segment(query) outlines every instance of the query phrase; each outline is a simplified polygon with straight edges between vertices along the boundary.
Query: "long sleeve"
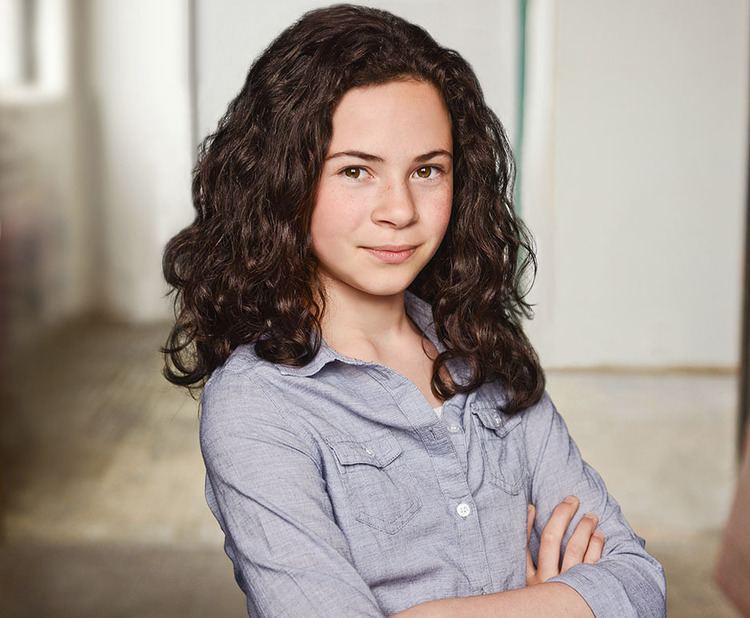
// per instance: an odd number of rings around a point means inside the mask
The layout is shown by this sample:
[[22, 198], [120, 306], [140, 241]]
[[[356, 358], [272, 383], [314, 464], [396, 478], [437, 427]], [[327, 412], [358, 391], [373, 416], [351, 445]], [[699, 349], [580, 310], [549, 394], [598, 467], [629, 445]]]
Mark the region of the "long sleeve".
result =
[[348, 542], [336, 523], [313, 441], [301, 427], [289, 421], [266, 395], [250, 374], [225, 369], [211, 377], [203, 392], [200, 440], [207, 473], [206, 494], [209, 505], [225, 533], [225, 549], [233, 564], [236, 579], [246, 596], [248, 613], [253, 618], [292, 616], [327, 617], [342, 616], [385, 617], [368, 586], [353, 566]]
[[566, 495], [576, 495], [580, 500], [580, 506], [563, 540], [562, 555], [576, 524], [586, 512], [595, 512], [599, 519], [599, 527], [607, 539], [601, 559], [595, 564], [578, 564], [550, 580], [564, 583], [575, 589], [584, 599], [598, 618], [661, 617], [666, 615], [665, 600], [666, 582], [662, 565], [645, 551], [645, 541], [634, 532], [625, 519], [616, 500], [610, 495], [600, 475], [582, 459], [579, 449], [569, 434], [565, 423], [546, 392], [542, 399], [528, 416], [526, 429], [527, 451], [532, 477], [531, 499], [538, 511], [531, 547], [535, 560], [539, 545], [539, 536], [553, 509]]

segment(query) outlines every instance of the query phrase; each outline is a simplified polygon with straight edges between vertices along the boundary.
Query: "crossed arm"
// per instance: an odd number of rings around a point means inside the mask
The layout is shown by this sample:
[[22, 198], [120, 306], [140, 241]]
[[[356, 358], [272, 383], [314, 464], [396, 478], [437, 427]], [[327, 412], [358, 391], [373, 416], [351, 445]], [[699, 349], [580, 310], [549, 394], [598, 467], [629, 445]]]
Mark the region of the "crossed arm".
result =
[[[354, 566], [349, 543], [336, 523], [327, 492], [307, 439], [299, 435], [259, 389], [246, 379], [236, 382], [227, 375], [205, 388], [200, 439], [207, 471], [207, 498], [226, 536], [225, 546], [252, 616], [304, 615], [318, 618], [345, 615], [385, 617], [382, 608]], [[561, 418], [547, 397], [526, 423], [527, 449], [532, 461], [530, 497], [537, 511], [529, 514], [527, 571], [527, 587], [501, 593], [428, 601], [392, 615], [401, 618], [428, 616], [548, 615], [642, 617], [662, 618], [665, 614], [663, 569], [644, 549], [644, 543], [627, 525], [616, 502], [609, 495], [600, 476], [583, 461]], [[598, 513], [601, 532], [607, 538], [604, 552], [594, 522], [579, 515], [578, 510]], [[580, 504], [561, 502], [568, 493], [577, 496]], [[564, 547], [562, 565], [558, 558]]]
[[[664, 572], [660, 564], [645, 551], [645, 541], [635, 534], [625, 520], [616, 501], [610, 496], [600, 475], [584, 461], [562, 418], [546, 392], [543, 398], [525, 420], [527, 449], [534, 461], [531, 472], [531, 497], [539, 516], [530, 512], [527, 533], [527, 587], [493, 594], [429, 601], [395, 614], [391, 618], [410, 618], [452, 616], [526, 616], [549, 615], [613, 617], [622, 618], [664, 617], [666, 613]], [[539, 534], [537, 566], [533, 561], [535, 539], [532, 535], [532, 526], [546, 520], [547, 524]], [[598, 520], [577, 514], [579, 508], [599, 514]], [[563, 496], [573, 493], [572, 502], [564, 502]], [[566, 548], [561, 562], [560, 548]], [[608, 548], [604, 552], [604, 535]]]
[[[460, 618], [508, 616], [564, 615], [572, 617], [593, 618], [594, 614], [586, 602], [574, 589], [563, 583], [546, 581], [577, 564], [593, 564], [600, 559], [605, 540], [603, 534], [596, 529], [598, 518], [592, 512], [580, 519], [561, 559], [561, 542], [580, 504], [577, 497], [569, 496], [556, 506], [542, 533], [537, 564], [535, 565], [530, 549], [527, 545], [526, 577], [527, 588], [490, 594], [436, 600], [420, 604], [390, 616], [390, 618]], [[527, 541], [530, 540], [535, 514], [534, 505], [529, 505], [527, 528]]]

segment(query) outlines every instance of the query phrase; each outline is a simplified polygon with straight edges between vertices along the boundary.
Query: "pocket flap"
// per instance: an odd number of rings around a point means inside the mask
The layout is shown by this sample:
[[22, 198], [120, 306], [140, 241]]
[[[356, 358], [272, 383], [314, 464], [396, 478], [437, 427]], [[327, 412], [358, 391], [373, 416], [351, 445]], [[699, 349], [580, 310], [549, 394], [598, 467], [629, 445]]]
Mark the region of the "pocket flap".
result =
[[394, 436], [389, 432], [362, 440], [342, 440], [329, 443], [337, 459], [342, 465], [361, 464], [368, 464], [381, 468], [389, 464], [401, 454], [402, 448]]
[[489, 429], [493, 430], [498, 436], [504, 437], [522, 421], [521, 414], [508, 415], [495, 406], [483, 406], [472, 403], [472, 411], [480, 420], [483, 425]]

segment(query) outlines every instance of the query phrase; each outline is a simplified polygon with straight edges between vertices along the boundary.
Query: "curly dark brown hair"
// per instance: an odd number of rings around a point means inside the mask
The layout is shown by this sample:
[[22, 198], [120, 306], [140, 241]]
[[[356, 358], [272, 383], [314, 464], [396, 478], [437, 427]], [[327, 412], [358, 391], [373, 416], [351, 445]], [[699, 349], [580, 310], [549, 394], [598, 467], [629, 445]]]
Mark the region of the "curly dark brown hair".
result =
[[[164, 276], [174, 294], [175, 323], [161, 352], [165, 355], [164, 376], [174, 384], [200, 390], [214, 369], [223, 364], [237, 345], [252, 343], [258, 356], [275, 363], [299, 366], [309, 363], [319, 352], [325, 303], [317, 274], [318, 262], [311, 249], [309, 230], [316, 188], [332, 134], [332, 115], [338, 101], [351, 88], [380, 84], [397, 79], [414, 79], [433, 84], [443, 96], [451, 117], [454, 151], [454, 184], [451, 220], [440, 248], [408, 288], [432, 305], [436, 333], [447, 349], [434, 360], [432, 390], [441, 399], [472, 390], [488, 380], [499, 379], [508, 394], [505, 412], [512, 413], [539, 401], [546, 381], [536, 353], [522, 329], [521, 316], [532, 317], [531, 305], [524, 300], [523, 273], [530, 264], [537, 268], [533, 238], [513, 207], [515, 164], [504, 126], [486, 103], [474, 70], [456, 51], [442, 47], [423, 29], [388, 12], [361, 6], [339, 4], [309, 11], [279, 35], [251, 65], [241, 92], [231, 101], [216, 130], [202, 142], [191, 182], [196, 219], [167, 243], [163, 258]], [[465, 359], [473, 375], [466, 385], [443, 379], [441, 367], [452, 358]]]

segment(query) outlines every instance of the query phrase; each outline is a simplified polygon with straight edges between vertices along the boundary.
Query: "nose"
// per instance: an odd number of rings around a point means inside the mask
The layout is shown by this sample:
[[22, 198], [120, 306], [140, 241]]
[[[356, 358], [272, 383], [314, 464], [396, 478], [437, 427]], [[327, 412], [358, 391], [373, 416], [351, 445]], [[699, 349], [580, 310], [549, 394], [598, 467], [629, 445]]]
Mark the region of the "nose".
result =
[[403, 227], [412, 223], [418, 219], [418, 213], [414, 197], [408, 183], [404, 181], [389, 181], [379, 197], [377, 205], [372, 214], [374, 220], [379, 223], [389, 223], [397, 227]]

